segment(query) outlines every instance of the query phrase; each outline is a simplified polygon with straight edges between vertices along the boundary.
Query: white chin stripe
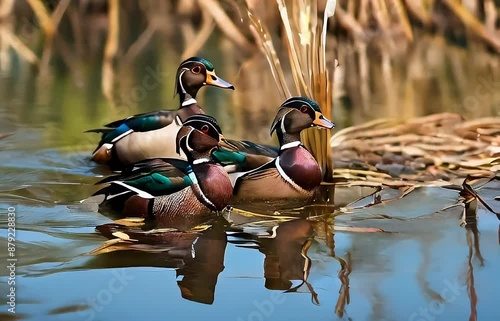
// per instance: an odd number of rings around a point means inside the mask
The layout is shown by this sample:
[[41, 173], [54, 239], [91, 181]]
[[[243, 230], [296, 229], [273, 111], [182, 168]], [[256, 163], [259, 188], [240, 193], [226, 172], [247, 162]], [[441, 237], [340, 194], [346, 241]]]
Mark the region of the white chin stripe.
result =
[[287, 143], [281, 146], [280, 150], [283, 150], [291, 148], [300, 146], [301, 144], [301, 142], [299, 141], [295, 141], [293, 142]]
[[194, 98], [190, 98], [190, 99], [183, 101], [184, 102], [180, 105], [183, 107], [188, 106], [194, 104], [198, 103], [197, 102]]

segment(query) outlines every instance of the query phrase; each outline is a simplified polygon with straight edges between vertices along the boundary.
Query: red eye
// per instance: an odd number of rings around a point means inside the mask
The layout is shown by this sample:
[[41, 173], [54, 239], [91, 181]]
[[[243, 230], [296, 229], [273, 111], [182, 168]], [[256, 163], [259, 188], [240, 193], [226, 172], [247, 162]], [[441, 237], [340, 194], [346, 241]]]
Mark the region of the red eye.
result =
[[192, 68], [191, 71], [195, 74], [199, 74], [201, 72], [201, 68], [200, 66], [196, 66]]
[[200, 130], [202, 132], [205, 134], [208, 134], [209, 130], [209, 126], [207, 125], [203, 125]]
[[304, 105], [302, 107], [301, 105], [300, 111], [303, 113], [308, 113], [308, 107]]

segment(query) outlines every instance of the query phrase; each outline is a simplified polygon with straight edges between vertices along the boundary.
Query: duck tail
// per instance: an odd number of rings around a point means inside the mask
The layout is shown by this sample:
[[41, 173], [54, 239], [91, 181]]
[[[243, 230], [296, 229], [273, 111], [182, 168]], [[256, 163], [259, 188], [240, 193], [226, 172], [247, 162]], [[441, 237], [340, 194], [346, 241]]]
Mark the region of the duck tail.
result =
[[[148, 217], [152, 210], [152, 205], [153, 197], [146, 193], [136, 189], [122, 182], [116, 181], [94, 193], [92, 197], [103, 199], [102, 204], [114, 211], [119, 212], [122, 217]], [[145, 199], [144, 196], [151, 196]]]
[[96, 129], [92, 129], [84, 131], [84, 133], [97, 133], [104, 134], [104, 135], [114, 130], [114, 128], [98, 128]]
[[279, 147], [266, 145], [258, 144], [248, 141], [241, 141], [241, 146], [240, 150], [246, 152], [250, 154], [253, 154], [265, 156], [272, 157], [274, 158], [278, 156], [279, 151]]
[[112, 149], [113, 145], [105, 143], [97, 147], [97, 148], [93, 153], [91, 159], [96, 162], [100, 164], [109, 164], [112, 160], [113, 156]]

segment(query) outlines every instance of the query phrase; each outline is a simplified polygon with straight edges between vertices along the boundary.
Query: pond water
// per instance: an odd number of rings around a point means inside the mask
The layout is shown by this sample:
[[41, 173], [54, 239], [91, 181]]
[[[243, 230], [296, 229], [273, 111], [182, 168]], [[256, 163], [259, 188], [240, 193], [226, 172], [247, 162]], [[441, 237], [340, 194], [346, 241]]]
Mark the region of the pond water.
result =
[[[0, 320], [166, 320], [170, 319], [199, 320], [369, 320], [498, 320], [500, 313], [498, 304], [500, 253], [497, 218], [480, 207], [477, 230], [460, 227], [461, 208], [438, 211], [456, 202], [457, 193], [436, 188], [424, 189], [411, 200], [395, 202], [393, 206], [377, 206], [336, 217], [335, 226], [378, 227], [388, 232], [352, 232], [333, 229], [333, 219], [306, 220], [309, 213], [298, 213], [296, 220], [244, 216], [238, 210], [225, 216], [233, 225], [218, 220], [211, 228], [195, 234], [174, 235], [164, 244], [92, 255], [107, 239], [95, 230], [96, 226], [112, 222], [110, 218], [79, 205], [78, 201], [91, 195], [97, 189], [93, 184], [108, 172], [87, 159], [98, 137], [83, 132], [124, 115], [174, 105], [172, 78], [179, 60], [178, 53], [167, 53], [159, 58], [151, 51], [130, 68], [118, 75], [122, 87], [117, 89], [121, 107], [112, 108], [100, 93], [100, 64], [86, 61], [70, 72], [57, 60], [46, 73], [36, 77], [29, 67], [15, 59], [11, 70], [1, 76], [0, 133], [16, 132], [13, 136], [0, 140], [0, 256], [2, 267], [0, 271]], [[221, 123], [226, 136], [268, 142], [268, 126], [276, 107], [263, 106], [265, 96], [245, 101], [242, 109], [230, 108], [232, 92], [203, 88], [202, 103]], [[16, 239], [15, 244], [15, 314], [9, 313], [9, 260], [7, 230], [8, 212], [15, 212]], [[229, 81], [249, 82], [240, 79], [233, 63], [224, 66], [220, 57], [213, 61], [220, 76]], [[165, 77], [150, 92], [141, 86], [141, 78], [159, 68]], [[488, 109], [480, 111], [482, 116], [496, 114], [496, 93], [487, 100]], [[345, 124], [358, 122], [369, 117], [346, 116], [348, 108], [339, 113]], [[353, 201], [368, 193], [346, 189], [341, 192]], [[243, 98], [249, 99], [253, 84], [240, 86]], [[492, 199], [499, 192], [497, 186], [484, 192]], [[203, 53], [208, 57], [217, 57], [213, 49]], [[456, 103], [439, 109], [455, 111]], [[394, 219], [373, 219], [382, 213]]]

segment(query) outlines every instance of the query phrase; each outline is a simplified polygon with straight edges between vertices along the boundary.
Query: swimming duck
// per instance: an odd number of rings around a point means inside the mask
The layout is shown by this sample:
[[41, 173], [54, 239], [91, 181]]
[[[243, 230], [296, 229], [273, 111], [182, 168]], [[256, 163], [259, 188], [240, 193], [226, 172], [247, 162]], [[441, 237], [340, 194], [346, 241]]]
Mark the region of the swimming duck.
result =
[[330, 129], [334, 127], [333, 123], [324, 117], [316, 101], [303, 97], [293, 97], [288, 99], [281, 105], [271, 126], [271, 134], [276, 131], [280, 146], [278, 156], [271, 161], [253, 170], [243, 173], [231, 174], [234, 185], [234, 196], [231, 202], [258, 200], [311, 199], [316, 188], [320, 185], [322, 178], [321, 170], [317, 162], [307, 149], [303, 146], [300, 140], [300, 134], [302, 130], [312, 127], [326, 128]]
[[233, 85], [218, 77], [212, 64], [208, 60], [198, 57], [192, 57], [182, 62], [179, 66], [176, 77], [176, 91], [180, 99], [180, 106], [178, 110], [160, 110], [136, 115], [107, 124], [104, 129], [94, 129], [87, 132], [102, 133], [102, 138], [92, 156], [92, 160], [98, 163], [109, 165], [113, 168], [120, 168], [147, 159], [161, 157], [167, 157], [180, 158], [176, 153], [175, 138], [184, 121], [191, 115], [205, 114], [195, 99], [197, 93], [200, 88], [207, 85], [235, 90]]
[[205, 218], [213, 211], [220, 211], [226, 207], [232, 195], [232, 186], [228, 175], [220, 165], [213, 160], [212, 153], [219, 145], [229, 149], [235, 149], [225, 139], [218, 124], [214, 118], [207, 115], [193, 115], [184, 122], [176, 137], [177, 152], [183, 151], [187, 157], [187, 161], [178, 159], [153, 159], [137, 163], [132, 167], [118, 175], [112, 176], [97, 183], [109, 183], [110, 185], [93, 194], [104, 196], [104, 204], [119, 212], [126, 217], [138, 217], [153, 218], [158, 225], [182, 228], [184, 220], [192, 227], [192, 218]]

